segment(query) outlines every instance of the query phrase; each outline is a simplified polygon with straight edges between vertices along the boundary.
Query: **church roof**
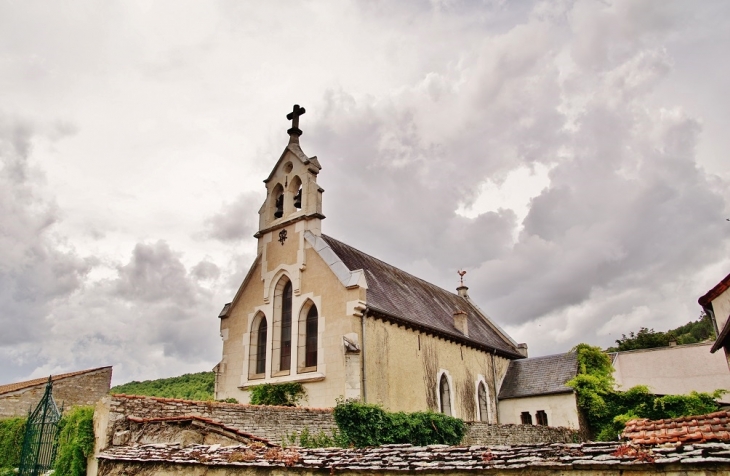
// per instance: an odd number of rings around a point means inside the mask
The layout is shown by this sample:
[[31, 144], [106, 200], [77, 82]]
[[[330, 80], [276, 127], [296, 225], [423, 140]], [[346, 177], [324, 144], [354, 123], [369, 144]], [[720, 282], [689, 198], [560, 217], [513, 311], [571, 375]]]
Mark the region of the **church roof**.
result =
[[[367, 308], [376, 315], [431, 332], [441, 336], [471, 345], [497, 351], [504, 356], [522, 358], [515, 345], [478, 307], [467, 298], [446, 290], [412, 275], [324, 234], [321, 237], [351, 273], [363, 269], [367, 285]], [[467, 313], [468, 327], [468, 337], [461, 333], [454, 325], [454, 314], [457, 310]]]
[[578, 368], [577, 357], [574, 352], [568, 353], [511, 361], [501, 387], [499, 399], [515, 398], [573, 392], [572, 388], [565, 386], [565, 383], [577, 375]]

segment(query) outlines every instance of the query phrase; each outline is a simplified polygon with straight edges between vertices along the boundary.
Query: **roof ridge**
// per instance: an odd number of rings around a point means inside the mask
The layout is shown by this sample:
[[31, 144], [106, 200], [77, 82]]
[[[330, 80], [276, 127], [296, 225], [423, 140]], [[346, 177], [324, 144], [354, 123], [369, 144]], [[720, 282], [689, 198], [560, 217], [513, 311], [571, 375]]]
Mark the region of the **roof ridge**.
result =
[[[351, 248], [360, 253], [385, 265], [395, 269], [408, 275], [430, 286], [451, 294], [458, 297], [460, 296], [457, 293], [437, 285], [415, 275], [396, 266], [382, 260], [340, 240], [334, 238], [329, 235], [322, 233], [322, 236], [328, 239], [335, 241], [344, 246]], [[469, 302], [465, 299], [464, 301]]]

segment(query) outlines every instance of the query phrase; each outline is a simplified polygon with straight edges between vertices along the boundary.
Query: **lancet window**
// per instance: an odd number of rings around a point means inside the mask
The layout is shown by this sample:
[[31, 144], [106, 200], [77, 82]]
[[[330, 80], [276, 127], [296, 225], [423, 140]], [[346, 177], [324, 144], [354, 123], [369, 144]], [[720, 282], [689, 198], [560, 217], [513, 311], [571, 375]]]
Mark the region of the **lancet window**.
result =
[[478, 395], [479, 413], [480, 421], [487, 422], [489, 417], [488, 404], [488, 400], [486, 387], [483, 381], [479, 383], [478, 388], [477, 397]]
[[267, 333], [268, 329], [266, 317], [262, 314], [258, 314], [255, 318], [251, 330], [250, 344], [249, 363], [249, 378], [263, 378], [266, 370]]
[[272, 352], [273, 358], [272, 374], [276, 374], [280, 375], [289, 373], [291, 366], [292, 336], [292, 285], [290, 280], [283, 276], [276, 287], [274, 298], [274, 335]]
[[302, 308], [300, 315], [299, 322], [299, 372], [315, 371], [317, 366], [318, 332], [318, 323], [319, 319], [317, 307], [309, 300]]
[[451, 416], [451, 394], [448, 379], [445, 373], [441, 375], [439, 384], [440, 404], [440, 412], [445, 414]]

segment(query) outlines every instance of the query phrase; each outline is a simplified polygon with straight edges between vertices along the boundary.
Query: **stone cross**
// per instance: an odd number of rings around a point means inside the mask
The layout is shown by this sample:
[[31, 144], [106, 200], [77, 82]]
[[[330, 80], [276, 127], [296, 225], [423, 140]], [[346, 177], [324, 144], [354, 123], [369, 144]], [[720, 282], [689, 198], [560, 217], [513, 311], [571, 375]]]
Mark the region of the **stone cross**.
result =
[[292, 120], [292, 127], [288, 131], [289, 135], [293, 133], [301, 136], [302, 132], [299, 128], [299, 116], [303, 115], [306, 111], [305, 108], [301, 107], [296, 103], [293, 107], [293, 111], [286, 116], [288, 120]]

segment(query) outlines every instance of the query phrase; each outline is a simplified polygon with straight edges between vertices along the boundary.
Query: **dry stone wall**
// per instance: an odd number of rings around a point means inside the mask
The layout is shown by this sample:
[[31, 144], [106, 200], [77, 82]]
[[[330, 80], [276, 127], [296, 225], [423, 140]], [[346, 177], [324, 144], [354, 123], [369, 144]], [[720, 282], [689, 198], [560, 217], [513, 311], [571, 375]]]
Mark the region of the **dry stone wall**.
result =
[[[109, 392], [112, 374], [112, 367], [104, 367], [64, 378], [54, 379], [53, 384], [53, 397], [57, 404], [67, 409], [77, 406], [88, 405], [93, 405]], [[43, 383], [20, 389], [0, 395], [0, 419], [22, 416], [27, 416], [29, 409], [34, 409], [40, 401], [45, 391], [46, 385], [45, 380]]]
[[[110, 446], [115, 433], [128, 430], [129, 423], [126, 417], [152, 418], [180, 417], [193, 415], [206, 418], [268, 440], [277, 444], [281, 443], [283, 438], [295, 432], [300, 433], [305, 429], [315, 434], [321, 431], [330, 436], [337, 428], [331, 409], [303, 408], [246, 405], [215, 402], [200, 402], [150, 397], [115, 395], [109, 398], [109, 423], [106, 433], [106, 443], [103, 447]], [[569, 429], [527, 425], [495, 425], [473, 422], [468, 424], [468, 432], [464, 444], [509, 444], [571, 442], [578, 441], [577, 432]]]

